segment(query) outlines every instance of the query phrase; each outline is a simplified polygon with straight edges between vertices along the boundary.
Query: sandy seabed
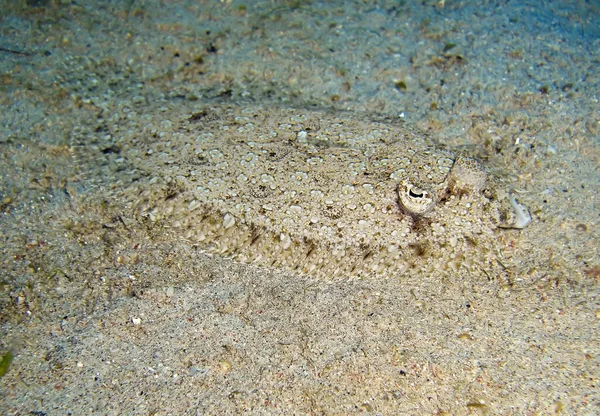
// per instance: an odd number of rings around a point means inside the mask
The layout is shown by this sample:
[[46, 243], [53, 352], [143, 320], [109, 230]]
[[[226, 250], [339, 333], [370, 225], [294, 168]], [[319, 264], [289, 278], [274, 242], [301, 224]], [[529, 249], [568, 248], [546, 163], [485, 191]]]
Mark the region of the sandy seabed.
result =
[[[0, 413], [8, 415], [261, 414], [407, 414], [594, 415], [600, 413], [599, 187], [600, 145], [600, 10], [595, 2], [489, 1], [396, 1], [314, 2], [308, 1], [202, 2], [29, 0], [0, 2], [0, 213], [0, 324], [0, 354], [14, 356], [0, 380]], [[158, 234], [118, 209], [119, 201], [102, 200], [100, 191], [117, 190], [137, 174], [125, 168], [119, 136], [155, 134], [144, 129], [128, 131], [127, 127], [162, 118], [165, 127], [212, 104], [270, 108], [307, 108], [400, 121], [424, 131], [444, 147], [475, 156], [518, 197], [534, 219], [525, 229], [497, 229], [497, 264], [489, 271], [460, 268], [435, 274], [413, 273], [355, 280], [316, 278], [204, 254], [184, 240]], [[82, 157], [82, 147], [98, 158]]]

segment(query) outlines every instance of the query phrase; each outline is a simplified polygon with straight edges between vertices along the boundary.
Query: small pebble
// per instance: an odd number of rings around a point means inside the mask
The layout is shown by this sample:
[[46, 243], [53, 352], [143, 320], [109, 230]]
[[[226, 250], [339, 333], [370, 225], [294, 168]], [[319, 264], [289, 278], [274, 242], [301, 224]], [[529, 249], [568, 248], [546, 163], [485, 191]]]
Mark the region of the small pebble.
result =
[[224, 360], [219, 363], [219, 367], [221, 371], [223, 374], [227, 374], [231, 371], [232, 367], [232, 364], [228, 361]]

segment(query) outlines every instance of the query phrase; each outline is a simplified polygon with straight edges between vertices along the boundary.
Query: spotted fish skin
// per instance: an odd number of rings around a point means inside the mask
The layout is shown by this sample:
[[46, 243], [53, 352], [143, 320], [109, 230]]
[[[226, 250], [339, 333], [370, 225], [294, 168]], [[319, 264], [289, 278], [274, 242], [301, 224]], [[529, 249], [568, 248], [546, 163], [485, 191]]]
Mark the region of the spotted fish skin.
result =
[[305, 110], [252, 107], [213, 106], [194, 111], [176, 119], [149, 119], [147, 124], [133, 129], [117, 138], [121, 158], [137, 173], [137, 180], [114, 187], [110, 199], [120, 201], [127, 215], [166, 238], [182, 239], [204, 251], [236, 260], [323, 277], [361, 277], [373, 275], [392, 276], [411, 270], [440, 271], [487, 267], [494, 258], [497, 228], [501, 215], [501, 206], [483, 168], [473, 159], [438, 148], [425, 134], [401, 124], [360, 119], [355, 116]]

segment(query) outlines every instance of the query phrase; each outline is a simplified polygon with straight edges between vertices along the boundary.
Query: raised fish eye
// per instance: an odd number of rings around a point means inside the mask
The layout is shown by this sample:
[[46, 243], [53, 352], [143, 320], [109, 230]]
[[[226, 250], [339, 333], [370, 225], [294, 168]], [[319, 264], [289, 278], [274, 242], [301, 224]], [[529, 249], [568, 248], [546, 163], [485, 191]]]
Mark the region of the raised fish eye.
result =
[[435, 205], [436, 201], [432, 193], [415, 186], [407, 181], [402, 181], [398, 187], [398, 192], [399, 204], [403, 210], [410, 214], [422, 215], [430, 211]]

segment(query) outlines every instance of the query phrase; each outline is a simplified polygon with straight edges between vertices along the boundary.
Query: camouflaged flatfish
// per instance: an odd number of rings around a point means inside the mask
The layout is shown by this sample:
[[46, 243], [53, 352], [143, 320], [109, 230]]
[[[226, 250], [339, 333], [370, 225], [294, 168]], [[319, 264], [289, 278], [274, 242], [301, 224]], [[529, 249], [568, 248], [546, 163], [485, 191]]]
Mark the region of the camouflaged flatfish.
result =
[[147, 117], [145, 125], [123, 125], [115, 130], [112, 146], [117, 146], [122, 169], [137, 171], [137, 179], [128, 184], [114, 187], [110, 199], [124, 205], [124, 213], [157, 235], [184, 240], [206, 252], [240, 261], [325, 277], [359, 277], [373, 274], [391, 276], [408, 270], [443, 271], [473, 268], [486, 269], [495, 262], [498, 227], [503, 221], [505, 207], [482, 167], [475, 160], [437, 148], [423, 133], [395, 123], [359, 120], [355, 117], [303, 110], [213, 106], [172, 119], [163, 114]]

